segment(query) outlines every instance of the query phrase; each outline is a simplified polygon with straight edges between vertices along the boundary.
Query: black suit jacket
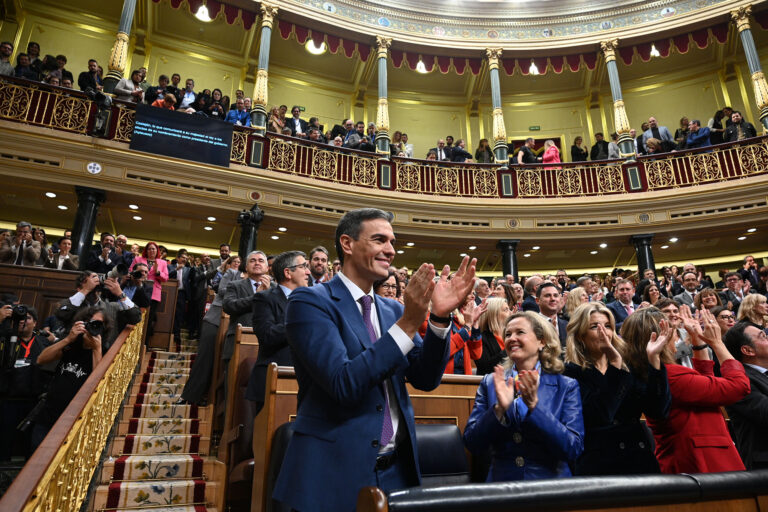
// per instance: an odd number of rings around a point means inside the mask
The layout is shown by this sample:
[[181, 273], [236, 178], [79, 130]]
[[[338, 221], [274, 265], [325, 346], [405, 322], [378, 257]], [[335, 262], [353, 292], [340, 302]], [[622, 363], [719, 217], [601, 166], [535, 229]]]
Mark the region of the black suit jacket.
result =
[[528, 311], [541, 312], [535, 298], [533, 295], [527, 295], [524, 299], [520, 308], [524, 311]]
[[89, 87], [97, 91], [97, 85], [102, 85], [100, 78], [95, 78], [94, 75], [87, 71], [83, 71], [85, 72], [81, 72], [78, 78], [78, 85], [81, 91], [85, 91]]
[[254, 331], [259, 341], [259, 348], [258, 357], [250, 376], [246, 393], [246, 399], [256, 402], [255, 415], [263, 408], [267, 370], [268, 366], [273, 362], [281, 366], [293, 366], [293, 361], [287, 340], [285, 324], [285, 312], [288, 300], [280, 286], [254, 295], [252, 302], [252, 323]]
[[[445, 159], [441, 161], [451, 161], [453, 152], [452, 150], [453, 148], [445, 146], [443, 149], [443, 151], [445, 155]], [[427, 154], [428, 156], [429, 152], [435, 152], [436, 155], [438, 155], [438, 161], [439, 159], [439, 153], [438, 148], [434, 147], [436, 148], [430, 148], [430, 149]]]
[[[291, 129], [291, 135], [296, 136], [295, 122], [293, 117], [286, 119], [285, 125]], [[307, 134], [307, 131], [309, 127], [308, 122], [302, 119], [299, 119], [299, 123], [301, 128], [301, 133]]]
[[104, 261], [100, 261], [100, 258], [102, 251], [98, 248], [89, 254], [87, 265], [87, 269], [97, 273], [101, 273], [105, 274], [112, 270], [117, 265], [125, 263], [123, 256], [118, 256], [113, 249], [109, 254], [109, 259], [110, 263], [108, 264]]
[[638, 155], [644, 155], [646, 154], [645, 147], [643, 143], [643, 135], [641, 134], [636, 138], [637, 150]]
[[765, 434], [768, 429], [768, 377], [750, 366], [744, 364], [745, 372], [750, 381], [751, 389], [749, 394], [738, 402], [726, 407], [732, 426], [735, 443], [745, 465], [748, 470], [768, 468], [768, 438]]
[[236, 328], [238, 323], [246, 327], [252, 327], [252, 301], [255, 293], [250, 279], [246, 278], [241, 280], [229, 283], [224, 294], [222, 305], [224, 312], [230, 315], [230, 322], [221, 354], [221, 358], [227, 361], [231, 359], [234, 351], [234, 339]]
[[468, 152], [460, 147], [454, 147], [451, 153], [451, 161], [456, 162], [463, 162], [468, 159], [472, 159], [472, 155]]

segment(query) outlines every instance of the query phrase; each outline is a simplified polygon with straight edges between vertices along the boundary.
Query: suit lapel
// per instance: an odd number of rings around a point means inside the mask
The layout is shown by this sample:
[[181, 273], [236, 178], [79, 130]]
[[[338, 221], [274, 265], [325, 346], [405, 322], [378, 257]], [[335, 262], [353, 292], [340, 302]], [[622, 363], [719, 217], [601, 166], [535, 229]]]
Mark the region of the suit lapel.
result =
[[363, 322], [360, 311], [352, 296], [342, 280], [338, 277], [334, 277], [328, 284], [331, 297], [338, 308], [342, 317], [350, 326], [364, 348], [371, 348], [372, 342]]

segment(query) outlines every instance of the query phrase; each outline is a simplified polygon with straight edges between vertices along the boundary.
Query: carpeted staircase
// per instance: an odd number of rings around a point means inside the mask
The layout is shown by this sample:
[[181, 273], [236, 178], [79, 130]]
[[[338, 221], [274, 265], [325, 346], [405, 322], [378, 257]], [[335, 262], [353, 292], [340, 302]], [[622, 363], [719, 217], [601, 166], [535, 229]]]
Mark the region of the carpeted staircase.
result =
[[183, 338], [178, 352], [147, 352], [134, 382], [129, 402], [123, 410], [117, 433], [111, 443], [110, 456], [103, 466], [98, 487], [92, 501], [94, 511], [122, 511], [147, 509], [156, 512], [194, 512], [217, 511], [222, 508], [223, 489], [218, 484], [224, 480], [224, 466], [211, 455], [211, 406], [177, 405], [195, 355], [196, 347]]

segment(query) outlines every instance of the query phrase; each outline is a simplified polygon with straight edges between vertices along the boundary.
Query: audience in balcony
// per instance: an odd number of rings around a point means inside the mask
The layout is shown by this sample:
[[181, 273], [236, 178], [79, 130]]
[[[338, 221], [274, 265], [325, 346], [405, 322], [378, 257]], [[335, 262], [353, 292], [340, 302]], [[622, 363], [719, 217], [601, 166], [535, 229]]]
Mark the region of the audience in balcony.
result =
[[731, 115], [731, 124], [728, 125], [724, 133], [724, 142], [734, 142], [743, 140], [747, 138], [756, 137], [756, 131], [754, 126], [743, 118], [741, 112], [737, 111], [733, 111]]
[[721, 109], [716, 111], [712, 118], [708, 122], [708, 127], [710, 130], [710, 141], [712, 145], [720, 144], [723, 143], [723, 137], [725, 129], [723, 125], [725, 116], [724, 109]]
[[15, 77], [22, 78], [33, 81], [40, 81], [41, 75], [37, 68], [31, 67], [30, 59], [28, 55], [24, 53], [19, 53], [17, 56], [17, 64], [15, 68]]
[[680, 147], [679, 149], [693, 149], [711, 146], [710, 138], [711, 134], [709, 127], [701, 127], [701, 123], [697, 118], [689, 122], [687, 138], [684, 147]]
[[474, 159], [477, 163], [495, 163], [495, 158], [492, 147], [490, 147], [488, 139], [484, 138], [479, 141], [478, 147], [475, 152]]
[[26, 266], [34, 266], [39, 259], [42, 252], [40, 242], [33, 239], [32, 227], [28, 222], [22, 221], [17, 224], [14, 236], [6, 236], [0, 245], [0, 263], [12, 264]]
[[553, 140], [549, 139], [545, 141], [544, 148], [544, 152], [542, 158], [542, 163], [559, 163], [561, 162], [559, 149], [555, 144]]
[[197, 95], [194, 91], [194, 87], [195, 83], [193, 79], [188, 78], [185, 82], [185, 88], [179, 92], [179, 96], [177, 96], [178, 103], [177, 110], [183, 110], [192, 107], [195, 102]]
[[77, 255], [71, 253], [72, 243], [71, 238], [65, 237], [58, 242], [58, 251], [54, 252], [52, 247], [48, 250], [44, 264], [45, 267], [61, 270], [78, 270], [79, 266], [79, 259]]
[[687, 138], [690, 131], [690, 123], [688, 117], [684, 116], [679, 120], [679, 126], [675, 132], [674, 139], [675, 147], [679, 150], [686, 149], [687, 145]]
[[[159, 99], [163, 99], [164, 95], [167, 93], [175, 94], [169, 90], [169, 80], [167, 75], [162, 74], [158, 79], [158, 85], [149, 87], [145, 93], [145, 97], [144, 98], [146, 103], [152, 105]], [[175, 102], [174, 105], [175, 108]]]
[[659, 145], [663, 152], [671, 151], [676, 148], [674, 138], [666, 126], [659, 126], [655, 117], [651, 116], [648, 120], [648, 124], [649, 128], [643, 133], [643, 142], [647, 153], [651, 153], [648, 147], [648, 140], [653, 138], [659, 141]]
[[94, 59], [90, 59], [88, 62], [88, 70], [80, 73], [78, 80], [78, 86], [82, 92], [90, 88], [94, 90], [102, 91], [103, 89], [101, 73], [99, 71], [99, 67], [98, 62]]
[[620, 159], [620, 152], [618, 142], [618, 133], [614, 132], [610, 134], [611, 140], [608, 144], [608, 159]]
[[524, 144], [518, 148], [515, 159], [518, 164], [527, 164], [541, 162], [543, 158], [534, 154], [533, 149], [535, 145], [535, 140], [532, 138], [527, 138]]
[[463, 139], [458, 139], [452, 149], [451, 154], [451, 161], [460, 163], [462, 162], [469, 163], [473, 162], [472, 154], [466, 151], [466, 141]]
[[583, 142], [583, 138], [580, 136], [576, 136], [573, 143], [571, 147], [571, 161], [576, 162], [587, 161], [589, 153], [587, 149], [582, 146]]
[[238, 126], [251, 126], [251, 120], [249, 112], [245, 108], [245, 104], [244, 99], [238, 98], [236, 101], [236, 110], [231, 110], [226, 114], [225, 121]]
[[0, 42], [0, 75], [9, 76], [15, 76], [15, 70], [14, 66], [10, 63], [10, 58], [13, 52], [13, 44], [7, 41]]
[[150, 105], [154, 107], [166, 109], [171, 111], [175, 110], [176, 99], [173, 94], [167, 93], [162, 98], [158, 98]]
[[308, 128], [308, 122], [300, 118], [301, 110], [299, 106], [294, 105], [291, 110], [292, 118], [288, 120], [287, 125], [291, 130], [291, 136], [302, 138], [306, 136]]
[[[447, 147], [444, 139], [439, 139], [436, 144], [437, 147], [429, 149], [427, 156], [430, 152], [434, 152], [435, 156], [435, 160], [442, 161], [450, 161], [451, 157], [451, 150]], [[429, 159], [428, 155], [426, 159]]]
[[609, 155], [609, 143], [604, 140], [604, 136], [602, 132], [594, 133], [595, 143], [592, 147], [590, 151], [590, 160], [594, 161], [599, 160], [604, 160], [608, 159]]

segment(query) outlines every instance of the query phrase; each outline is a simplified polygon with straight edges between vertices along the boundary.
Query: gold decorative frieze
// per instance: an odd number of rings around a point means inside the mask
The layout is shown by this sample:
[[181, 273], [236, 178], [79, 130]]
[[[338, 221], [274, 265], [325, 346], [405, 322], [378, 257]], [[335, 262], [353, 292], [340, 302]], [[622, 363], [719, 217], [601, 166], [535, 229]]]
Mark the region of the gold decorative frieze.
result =
[[671, 160], [664, 159], [664, 160], [645, 161], [645, 167], [648, 183], [649, 190], [673, 187], [678, 185], [677, 183], [673, 167]]
[[247, 134], [244, 132], [234, 130], [232, 137], [231, 161], [245, 165], [247, 164], [246, 160]]
[[444, 168], [440, 167], [435, 170], [435, 192], [440, 194], [451, 195], [457, 195], [459, 192], [459, 178], [458, 169], [454, 168]]
[[25, 122], [31, 106], [32, 89], [14, 84], [5, 82], [0, 82], [0, 118], [4, 118], [16, 121]]
[[331, 180], [335, 180], [337, 176], [338, 165], [337, 154], [336, 152], [324, 150], [316, 150], [313, 155], [311, 171], [311, 175], [318, 178]]
[[518, 195], [521, 197], [536, 197], [542, 195], [542, 190], [541, 173], [537, 170], [521, 170], [517, 173], [518, 189]]
[[757, 71], [751, 75], [756, 103], [759, 109], [763, 109], [768, 107], [768, 83], [766, 83], [766, 79], [762, 71]]
[[268, 165], [270, 169], [292, 173], [296, 173], [296, 148], [294, 144], [285, 141], [281, 139], [270, 139], [269, 161]]
[[558, 192], [562, 195], [569, 196], [583, 194], [581, 175], [578, 169], [570, 168], [566, 168], [564, 169], [555, 171]]
[[377, 168], [376, 167], [376, 160], [369, 158], [363, 158], [353, 154], [352, 173], [352, 184], [361, 186], [372, 187], [376, 185]]
[[414, 163], [404, 163], [397, 166], [397, 191], [417, 192], [421, 191], [421, 174], [419, 165]]
[[118, 116], [114, 140], [122, 142], [130, 142], [132, 138], [132, 134], [135, 122], [135, 110], [123, 107], [118, 109]]
[[717, 153], [702, 153], [690, 156], [690, 161], [693, 177], [696, 183], [704, 183], [722, 179], [722, 171], [719, 159]]
[[277, 15], [278, 11], [278, 7], [276, 5], [263, 1], [260, 4], [260, 9], [262, 16], [262, 27], [269, 27], [270, 29], [273, 27], [274, 19]]
[[739, 33], [745, 30], [750, 29], [750, 18], [752, 11], [752, 5], [747, 5], [735, 10], [731, 11], [731, 19], [736, 25]]
[[763, 172], [768, 168], [768, 142], [764, 142], [758, 145], [736, 146], [735, 150], [736, 154], [736, 158], [740, 163], [741, 176], [747, 176]]
[[602, 166], [597, 169], [598, 185], [598, 189], [600, 193], [619, 193], [625, 191], [624, 175], [620, 165], [612, 165], [610, 166]]
[[496, 197], [498, 194], [498, 187], [497, 174], [496, 170], [480, 168], [471, 169], [473, 180], [475, 195], [479, 197]]
[[618, 39], [600, 41], [600, 47], [605, 59], [605, 63], [617, 60], [616, 59], [615, 51], [618, 47]]

